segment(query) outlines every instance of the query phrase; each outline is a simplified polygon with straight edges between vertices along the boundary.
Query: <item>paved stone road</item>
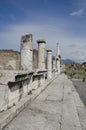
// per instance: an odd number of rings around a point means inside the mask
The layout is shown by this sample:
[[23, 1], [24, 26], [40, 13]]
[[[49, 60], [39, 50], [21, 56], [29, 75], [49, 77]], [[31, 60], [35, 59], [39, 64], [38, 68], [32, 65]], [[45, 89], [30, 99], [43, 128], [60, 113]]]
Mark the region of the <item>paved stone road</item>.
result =
[[61, 75], [59, 75], [46, 89], [46, 90], [41, 93], [31, 104], [32, 105], [27, 106], [14, 120], [3, 130], [82, 130], [78, 116], [76, 106], [74, 102], [74, 99], [71, 90], [71, 81], [67, 79], [67, 77], [63, 74]]
[[86, 82], [81, 81], [83, 80], [80, 80], [76, 79], [78, 80], [75, 79], [73, 80], [72, 80], [74, 85], [77, 90], [78, 94], [79, 92], [80, 97], [86, 107]]
[[[80, 98], [76, 98], [75, 97], [76, 101], [75, 105], [76, 103], [76, 109], [77, 107], [78, 114], [82, 128], [84, 130], [86, 130], [86, 82], [81, 82], [83, 81], [78, 79], [74, 79], [72, 80], [74, 85], [78, 93], [76, 93], [76, 91], [73, 91], [73, 93], [75, 93], [74, 96], [77, 97], [79, 92], [79, 95], [84, 104], [80, 103], [80, 100], [77, 100]], [[85, 106], [84, 107], [84, 105], [85, 105]]]

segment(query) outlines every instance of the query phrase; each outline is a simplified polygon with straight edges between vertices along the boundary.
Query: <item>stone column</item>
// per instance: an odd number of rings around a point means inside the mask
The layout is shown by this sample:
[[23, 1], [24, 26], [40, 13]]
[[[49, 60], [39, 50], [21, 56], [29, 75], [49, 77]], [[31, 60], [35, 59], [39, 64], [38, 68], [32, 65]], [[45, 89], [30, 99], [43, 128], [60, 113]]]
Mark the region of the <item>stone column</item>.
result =
[[56, 60], [54, 58], [52, 62], [52, 68], [54, 72], [56, 69]]
[[38, 69], [40, 69], [44, 70], [45, 68], [45, 43], [47, 43], [43, 40], [39, 40], [37, 41], [38, 45]]
[[52, 50], [47, 50], [47, 77], [49, 80], [52, 76]]
[[38, 68], [38, 50], [34, 49], [33, 50], [33, 68], [36, 69]]
[[59, 57], [56, 57], [56, 67], [59, 74], [60, 72], [60, 62]]
[[57, 49], [56, 62], [56, 67], [59, 74], [61, 70], [60, 69], [60, 61], [61, 57], [60, 53], [59, 44], [57, 42]]
[[32, 59], [32, 34], [26, 34], [22, 36], [21, 39], [21, 51], [20, 49], [21, 53], [21, 69], [23, 70], [32, 71], [33, 66]]

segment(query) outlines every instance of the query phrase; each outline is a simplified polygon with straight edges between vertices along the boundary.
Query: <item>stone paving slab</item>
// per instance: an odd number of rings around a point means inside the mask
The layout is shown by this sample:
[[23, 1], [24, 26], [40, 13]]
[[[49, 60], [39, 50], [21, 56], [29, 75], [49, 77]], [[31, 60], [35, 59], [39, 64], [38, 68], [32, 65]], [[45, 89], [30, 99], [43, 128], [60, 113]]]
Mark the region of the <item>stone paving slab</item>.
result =
[[86, 130], [86, 108], [80, 98], [79, 95], [74, 87], [72, 82], [71, 81], [71, 86], [72, 92], [74, 99], [77, 111], [79, 118], [82, 129], [82, 130]]
[[66, 78], [63, 80], [65, 80], [64, 85], [64, 94], [63, 103], [63, 107], [62, 122], [62, 130], [70, 130], [68, 129], [73, 130], [82, 130], [79, 119], [77, 112], [77, 111], [74, 100], [71, 89], [71, 85], [70, 87], [71, 84], [69, 80], [68, 82]]
[[82, 129], [82, 130], [86, 130], [86, 108], [84, 107], [78, 107], [77, 109], [80, 121]]
[[19, 102], [16, 104], [17, 105], [13, 107], [4, 112], [0, 113], [0, 130], [1, 130], [12, 120], [27, 106], [29, 104], [43, 91], [44, 91], [46, 87], [50, 84], [51, 84], [52, 81], [56, 79], [55, 78], [59, 75], [55, 75], [51, 80], [47, 80], [44, 85], [43, 85], [34, 91], [33, 90], [32, 95], [28, 95]]
[[[32, 102], [21, 112], [19, 114], [13, 121], [9, 123], [9, 125], [3, 130], [83, 130], [81, 126], [82, 126], [78, 115], [78, 111], [79, 111], [76, 106], [73, 94], [71, 90], [71, 84], [72, 86], [70, 79], [69, 81], [66, 75], [62, 74], [58, 76], [45, 90]], [[82, 116], [82, 113], [81, 114]]]
[[84, 107], [84, 105], [78, 93], [77, 92], [75, 87], [74, 86], [72, 80], [71, 82], [71, 87], [70, 85], [72, 92], [72, 94], [74, 98], [75, 104], [77, 108], [82, 107]]
[[[53, 82], [52, 82], [43, 93], [39, 95], [37, 99], [33, 102], [21, 113], [19, 115], [17, 118], [15, 118], [11, 124], [12, 125], [9, 125], [4, 129], [11, 130], [14, 125], [14, 129], [23, 130], [45, 130], [43, 129], [48, 130], [59, 130], [60, 128], [61, 117], [62, 109], [62, 103], [61, 103], [63, 96], [62, 87], [64, 86], [61, 86], [61, 82], [59, 80], [58, 84], [59, 84], [57, 87], [57, 81]], [[52, 86], [54, 86], [53, 90], [52, 87]], [[59, 94], [58, 96], [58, 92], [59, 90]], [[50, 97], [52, 96], [53, 98]], [[24, 125], [19, 125], [22, 124]], [[57, 99], [56, 97], [57, 95]]]

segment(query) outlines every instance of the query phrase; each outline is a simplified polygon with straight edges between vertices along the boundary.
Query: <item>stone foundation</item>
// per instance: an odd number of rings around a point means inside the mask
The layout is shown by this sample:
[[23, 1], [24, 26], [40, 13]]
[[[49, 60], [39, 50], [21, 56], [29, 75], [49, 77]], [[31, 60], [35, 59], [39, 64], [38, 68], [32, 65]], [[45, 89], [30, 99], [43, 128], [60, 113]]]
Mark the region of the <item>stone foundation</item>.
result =
[[2, 76], [2, 78], [0, 80], [0, 111], [6, 110], [7, 109], [15, 105], [17, 105], [15, 104], [21, 100], [21, 99], [27, 95], [31, 94], [33, 90], [37, 89], [38, 87], [42, 86], [45, 81], [45, 71], [44, 73], [42, 72], [41, 71], [36, 73], [36, 74], [33, 72], [29, 72], [29, 73], [21, 71], [17, 72], [18, 71], [9, 71], [9, 74], [8, 71], [0, 71], [0, 73]]

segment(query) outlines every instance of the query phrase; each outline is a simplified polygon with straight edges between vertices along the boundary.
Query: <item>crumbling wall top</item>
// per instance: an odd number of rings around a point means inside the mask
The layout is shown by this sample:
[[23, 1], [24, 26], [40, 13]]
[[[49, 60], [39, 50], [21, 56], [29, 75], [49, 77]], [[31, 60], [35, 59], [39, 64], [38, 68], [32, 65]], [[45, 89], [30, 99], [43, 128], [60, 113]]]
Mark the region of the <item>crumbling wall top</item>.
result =
[[32, 43], [32, 34], [25, 34], [21, 36], [21, 43], [25, 43], [31, 41]]

